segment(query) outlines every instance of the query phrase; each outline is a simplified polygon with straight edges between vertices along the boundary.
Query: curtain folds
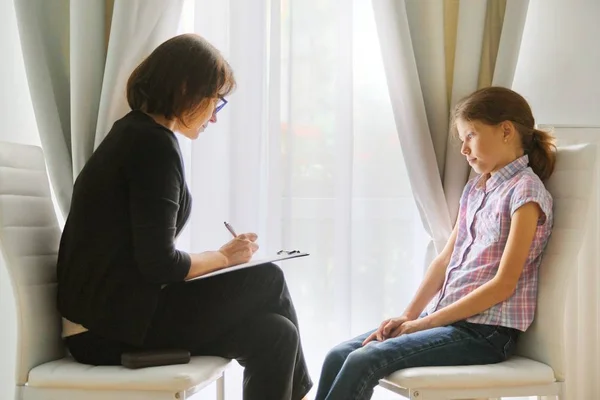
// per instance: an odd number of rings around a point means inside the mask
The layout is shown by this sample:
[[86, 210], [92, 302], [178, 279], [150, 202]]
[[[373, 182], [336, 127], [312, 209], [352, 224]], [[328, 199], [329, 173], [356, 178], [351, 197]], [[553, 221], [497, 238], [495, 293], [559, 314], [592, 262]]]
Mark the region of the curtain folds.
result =
[[449, 137], [449, 112], [459, 99], [477, 89], [491, 84], [511, 87], [527, 9], [527, 1], [511, 0], [490, 0], [484, 1], [462, 0], [439, 1], [391, 0], [372, 0], [390, 95], [392, 100], [399, 139], [403, 149], [411, 149], [404, 154], [413, 191], [424, 227], [431, 239], [430, 246], [425, 265], [439, 252], [446, 242], [457, 216], [459, 199], [469, 174], [468, 164], [460, 153], [458, 143]]
[[159, 0], [54, 1], [32, 0], [14, 2], [28, 81], [41, 142], [46, 155], [51, 182], [63, 217], [68, 213], [74, 180], [89, 157], [110, 129], [114, 121], [124, 115], [128, 110], [125, 98], [125, 82], [134, 67], [158, 45], [177, 32], [184, 0], [163, 1]]

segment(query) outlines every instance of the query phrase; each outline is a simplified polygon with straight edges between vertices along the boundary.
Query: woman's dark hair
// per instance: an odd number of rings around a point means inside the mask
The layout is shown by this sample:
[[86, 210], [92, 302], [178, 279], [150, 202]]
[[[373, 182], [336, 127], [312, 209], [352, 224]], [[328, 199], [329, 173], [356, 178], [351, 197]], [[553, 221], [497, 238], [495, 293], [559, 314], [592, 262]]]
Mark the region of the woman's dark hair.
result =
[[466, 121], [478, 121], [490, 125], [497, 125], [507, 121], [511, 121], [520, 135], [522, 148], [529, 158], [529, 164], [533, 171], [539, 176], [542, 181], [550, 177], [554, 169], [556, 154], [555, 138], [549, 133], [535, 128], [535, 121], [530, 107], [526, 100], [519, 94], [509, 89], [501, 87], [486, 87], [475, 92], [461, 100], [456, 106], [451, 116], [451, 125], [454, 132], [456, 132], [456, 120], [460, 119]]
[[224, 97], [233, 91], [235, 87], [235, 79], [231, 68], [218, 50], [200, 36], [192, 34], [184, 34], [172, 38], [159, 45], [131, 74], [127, 83], [127, 100], [132, 110], [141, 110], [147, 113], [161, 115], [168, 119], [177, 119], [185, 124], [185, 119], [199, 111], [206, 105], [206, 101], [219, 96]]

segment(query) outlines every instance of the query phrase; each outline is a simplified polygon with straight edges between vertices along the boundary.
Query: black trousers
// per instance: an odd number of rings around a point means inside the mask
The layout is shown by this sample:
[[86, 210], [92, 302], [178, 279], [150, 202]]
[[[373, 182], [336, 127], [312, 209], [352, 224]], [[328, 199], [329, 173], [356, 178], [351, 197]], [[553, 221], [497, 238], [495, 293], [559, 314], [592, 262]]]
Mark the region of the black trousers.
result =
[[66, 343], [72, 355], [78, 362], [94, 365], [119, 365], [122, 352], [152, 349], [184, 348], [194, 355], [213, 355], [237, 360], [244, 368], [244, 400], [300, 400], [306, 395], [312, 386], [302, 349], [299, 334], [297, 316], [281, 269], [272, 263], [190, 282], [169, 285], [163, 288], [159, 305], [143, 346], [139, 347], [102, 338], [90, 331], [66, 338]]

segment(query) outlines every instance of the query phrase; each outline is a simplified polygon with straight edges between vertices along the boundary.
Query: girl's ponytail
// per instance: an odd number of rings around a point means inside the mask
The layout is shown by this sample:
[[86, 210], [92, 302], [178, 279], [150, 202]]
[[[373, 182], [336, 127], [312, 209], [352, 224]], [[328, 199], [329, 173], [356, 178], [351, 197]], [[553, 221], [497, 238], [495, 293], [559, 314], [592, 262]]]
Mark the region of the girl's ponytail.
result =
[[554, 170], [556, 154], [555, 138], [548, 132], [533, 128], [529, 134], [521, 134], [525, 152], [528, 154], [529, 160], [529, 164], [532, 169], [540, 178], [543, 181], [549, 178]]

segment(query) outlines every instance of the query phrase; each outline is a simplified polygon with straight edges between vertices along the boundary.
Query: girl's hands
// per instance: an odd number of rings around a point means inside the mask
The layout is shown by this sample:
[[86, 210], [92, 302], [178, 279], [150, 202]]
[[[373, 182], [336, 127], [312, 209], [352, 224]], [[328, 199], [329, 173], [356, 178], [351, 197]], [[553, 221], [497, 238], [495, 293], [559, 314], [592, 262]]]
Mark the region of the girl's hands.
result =
[[377, 331], [373, 332], [370, 336], [366, 338], [362, 345], [365, 345], [373, 340], [382, 341], [400, 336], [404, 334], [408, 334], [432, 328], [428, 318], [412, 318], [406, 315], [402, 315], [402, 316], [385, 320], [381, 324]]
[[406, 322], [410, 320], [409, 316], [403, 315], [402, 316], [385, 320], [380, 324], [379, 328], [368, 337], [367, 337], [363, 343], [363, 346], [371, 341], [375, 340], [379, 341], [383, 341], [389, 337], [391, 337], [390, 335], [402, 326]]

